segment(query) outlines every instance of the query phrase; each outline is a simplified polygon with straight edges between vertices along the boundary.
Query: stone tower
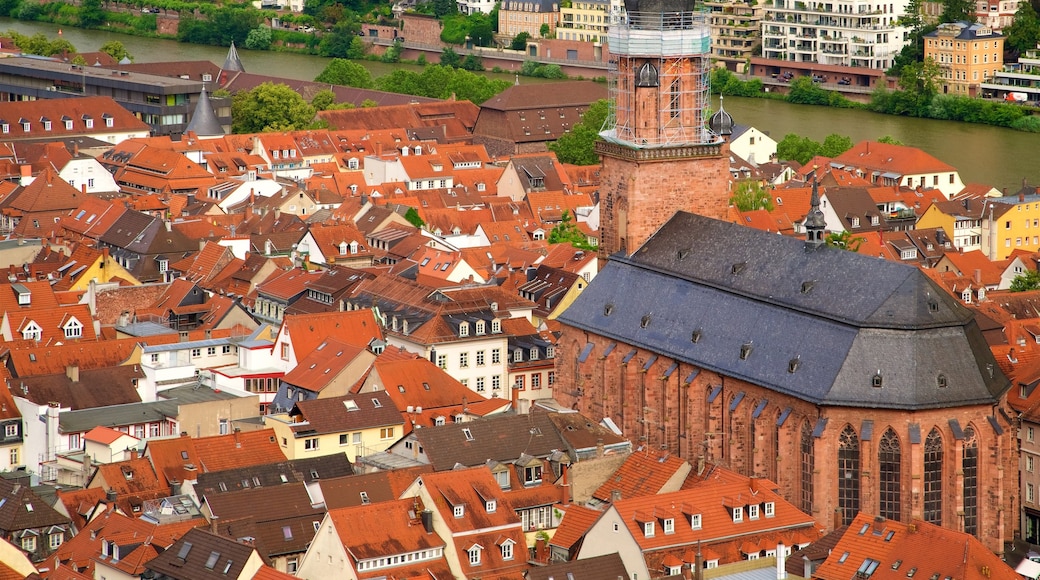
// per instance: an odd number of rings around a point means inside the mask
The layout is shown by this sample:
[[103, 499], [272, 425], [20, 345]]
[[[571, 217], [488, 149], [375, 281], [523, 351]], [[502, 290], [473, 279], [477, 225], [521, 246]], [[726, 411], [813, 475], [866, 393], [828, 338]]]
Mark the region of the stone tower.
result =
[[609, 76], [610, 112], [596, 149], [604, 161], [601, 176], [601, 226], [600, 257], [635, 250], [679, 209], [721, 219], [727, 217], [729, 196], [728, 145], [708, 127], [710, 52], [709, 28], [703, 15], [693, 12], [693, 0], [626, 0], [626, 11], [610, 26], [609, 39], [611, 58]]

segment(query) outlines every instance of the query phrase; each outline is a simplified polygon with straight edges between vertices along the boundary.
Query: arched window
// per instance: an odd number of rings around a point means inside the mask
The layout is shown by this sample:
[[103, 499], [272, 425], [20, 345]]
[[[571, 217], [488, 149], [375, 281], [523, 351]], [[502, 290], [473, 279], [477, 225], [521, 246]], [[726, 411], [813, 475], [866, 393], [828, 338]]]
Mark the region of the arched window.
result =
[[938, 525], [942, 525], [942, 490], [943, 468], [943, 443], [941, 435], [937, 428], [933, 428], [926, 438], [924, 452], [924, 505], [923, 520]]
[[968, 426], [964, 431], [964, 440], [962, 456], [963, 488], [964, 522], [964, 532], [973, 535], [977, 534], [978, 457], [978, 443], [974, 427]]
[[854, 429], [847, 424], [839, 438], [838, 463], [838, 474], [839, 508], [842, 513], [842, 525], [849, 525], [860, 510], [860, 447], [858, 437]]
[[811, 514], [813, 505], [813, 472], [815, 467], [814, 462], [814, 440], [812, 434], [812, 430], [808, 422], [804, 422], [801, 429], [800, 442], [801, 468], [801, 508], [803, 512]]
[[888, 519], [899, 521], [901, 513], [901, 452], [899, 440], [894, 431], [890, 427], [881, 438], [878, 450], [879, 472], [879, 514]]

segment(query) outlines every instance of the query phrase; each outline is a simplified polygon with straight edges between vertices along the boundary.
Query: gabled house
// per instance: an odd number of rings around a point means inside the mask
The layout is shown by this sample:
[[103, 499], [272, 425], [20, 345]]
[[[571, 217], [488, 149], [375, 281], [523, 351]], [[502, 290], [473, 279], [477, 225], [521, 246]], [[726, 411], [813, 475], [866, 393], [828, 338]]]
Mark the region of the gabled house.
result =
[[72, 186], [60, 178], [56, 171], [48, 167], [32, 182], [22, 186], [0, 200], [0, 232], [7, 234], [16, 234], [21, 237], [52, 237], [61, 231], [61, 218], [76, 208], [87, 198], [87, 194]]
[[330, 338], [334, 338], [354, 347], [370, 350], [377, 355], [385, 344], [383, 329], [376, 319], [374, 311], [370, 309], [355, 309], [349, 308], [343, 312], [322, 312], [314, 314], [296, 314], [285, 317], [275, 339], [274, 354], [287, 371], [297, 368], [303, 359], [311, 354], [317, 347]]
[[114, 222], [99, 239], [99, 247], [108, 247], [113, 258], [142, 282], [168, 282], [172, 280], [168, 265], [181, 259], [189, 253], [198, 250], [198, 242], [185, 236], [174, 230], [169, 222], [137, 211], [126, 211]]
[[402, 498], [417, 498], [429, 512], [430, 523], [428, 527], [445, 541], [445, 556], [454, 578], [491, 579], [517, 578], [526, 567], [526, 545], [519, 517], [511, 508], [510, 502], [487, 468], [483, 466], [422, 475], [403, 493]]
[[262, 557], [253, 546], [214, 534], [208, 531], [197, 528], [190, 530], [171, 546], [146, 564], [146, 575], [155, 580], [251, 580], [261, 568], [266, 567]]
[[963, 196], [949, 201], [935, 201], [918, 217], [917, 228], [941, 228], [951, 236], [950, 241], [957, 250], [966, 252], [982, 249], [982, 222], [987, 216], [988, 199], [978, 197]]
[[301, 240], [299, 247], [301, 253], [306, 253], [311, 263], [330, 265], [335, 264], [355, 268], [359, 268], [372, 265], [374, 256], [372, 251], [361, 232], [353, 224], [345, 223], [329, 224], [312, 224], [308, 226], [308, 231]]
[[369, 453], [378, 453], [384, 451], [399, 438], [403, 430], [404, 420], [401, 411], [385, 391], [379, 391], [372, 393], [362, 393], [326, 398], [298, 401], [288, 413], [267, 415], [266, 421], [273, 429], [283, 451], [288, 459], [344, 454], [352, 460]]
[[43, 561], [63, 544], [65, 540], [73, 537], [69, 518], [59, 513], [30, 489], [28, 477], [16, 479], [0, 479], [0, 524], [0, 538], [15, 545], [35, 563]]
[[362, 348], [348, 344], [336, 338], [331, 337], [326, 339], [292, 369], [283, 376], [277, 392], [271, 403], [269, 412], [285, 412], [291, 410], [299, 402], [322, 398], [338, 397], [347, 394], [356, 383], [361, 380], [370, 367], [375, 358], [375, 354]]
[[157, 474], [170, 485], [196, 481], [199, 473], [274, 463], [285, 461], [286, 457], [281, 451], [272, 429], [236, 432], [230, 434], [196, 438], [185, 435], [168, 439], [149, 440], [143, 455], [151, 460]]
[[833, 159], [831, 166], [855, 173], [879, 185], [897, 185], [909, 188], [938, 189], [947, 200], [963, 190], [964, 185], [956, 169], [917, 148], [870, 141], [861, 141], [845, 152]]
[[433, 530], [433, 511], [425, 511], [421, 499], [408, 497], [330, 510], [317, 530], [298, 571], [299, 576], [305, 578], [334, 577], [346, 580], [363, 580], [379, 578], [456, 578], [446, 556], [449, 543]]
[[600, 516], [587, 533], [578, 554], [578, 560], [615, 552], [620, 554], [630, 577], [650, 578], [680, 575], [699, 559], [707, 569], [761, 557], [787, 556], [792, 548], [806, 546], [822, 536], [813, 519], [785, 500], [776, 489], [776, 485], [765, 479], [745, 477], [712, 465], [706, 473], [697, 474], [678, 491], [615, 501]]
[[[885, 572], [889, 577], [950, 578], [962, 578], [983, 577], [996, 580], [1016, 580], [1021, 577], [1000, 558], [969, 534], [937, 526], [915, 518], [910, 522], [897, 522], [861, 513], [842, 531], [834, 531], [841, 536], [821, 565], [805, 570], [805, 576], [823, 580], [872, 577], [876, 572]], [[944, 555], [958, 554], [955, 558]]]
[[587, 280], [575, 273], [542, 264], [535, 269], [529, 269], [526, 273], [526, 282], [518, 283], [517, 291], [521, 297], [531, 301], [539, 305], [535, 308], [533, 323], [537, 325], [542, 321], [553, 320], [557, 317], [559, 313], [566, 309], [588, 284]]
[[514, 202], [522, 202], [530, 192], [563, 191], [572, 187], [572, 183], [563, 166], [556, 158], [553, 152], [522, 155], [516, 155], [511, 157], [497, 184], [499, 196], [508, 197]]

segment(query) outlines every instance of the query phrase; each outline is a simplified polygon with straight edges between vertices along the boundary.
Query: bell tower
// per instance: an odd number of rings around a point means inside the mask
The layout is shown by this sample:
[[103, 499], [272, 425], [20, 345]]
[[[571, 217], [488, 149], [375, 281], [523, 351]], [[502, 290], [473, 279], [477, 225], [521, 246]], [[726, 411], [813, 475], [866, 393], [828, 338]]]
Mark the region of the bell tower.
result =
[[600, 258], [604, 258], [616, 252], [631, 253], [679, 209], [721, 219], [728, 215], [729, 179], [728, 147], [722, 135], [728, 134], [732, 124], [709, 128], [710, 33], [705, 14], [693, 12], [693, 0], [626, 0], [626, 12], [616, 15], [609, 31], [610, 65], [608, 70], [609, 114], [596, 149], [603, 161], [601, 176], [601, 223]]

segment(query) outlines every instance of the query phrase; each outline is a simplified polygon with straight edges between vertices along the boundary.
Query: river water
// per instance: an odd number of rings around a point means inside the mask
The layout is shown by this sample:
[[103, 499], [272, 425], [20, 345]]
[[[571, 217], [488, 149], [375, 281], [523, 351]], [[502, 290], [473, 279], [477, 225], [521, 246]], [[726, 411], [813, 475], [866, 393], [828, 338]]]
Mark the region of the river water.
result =
[[[862, 111], [788, 104], [782, 101], [730, 97], [725, 100], [725, 107], [738, 123], [755, 126], [779, 142], [789, 132], [821, 141], [831, 133], [846, 135], [857, 141], [889, 135], [907, 145], [918, 147], [958, 169], [964, 182], [983, 183], [1013, 192], [1020, 188], [1024, 178], [1032, 185], [1040, 185], [1040, 135], [981, 125], [883, 115]], [[83, 52], [94, 51], [109, 40], [117, 40], [123, 43], [138, 62], [190, 60], [208, 60], [221, 65], [227, 53], [227, 48], [178, 43], [174, 41], [140, 37], [100, 31], [65, 28], [61, 34]], [[313, 80], [329, 62], [328, 58], [291, 53], [240, 50], [239, 54], [247, 71], [294, 79]], [[0, 18], [0, 31], [11, 29], [30, 35], [41, 32], [53, 38], [59, 31], [58, 25]], [[413, 65], [362, 61], [375, 78], [397, 68], [420, 69]], [[545, 81], [521, 77], [521, 83]], [[512, 80], [510, 75], [488, 74], [495, 77]]]

